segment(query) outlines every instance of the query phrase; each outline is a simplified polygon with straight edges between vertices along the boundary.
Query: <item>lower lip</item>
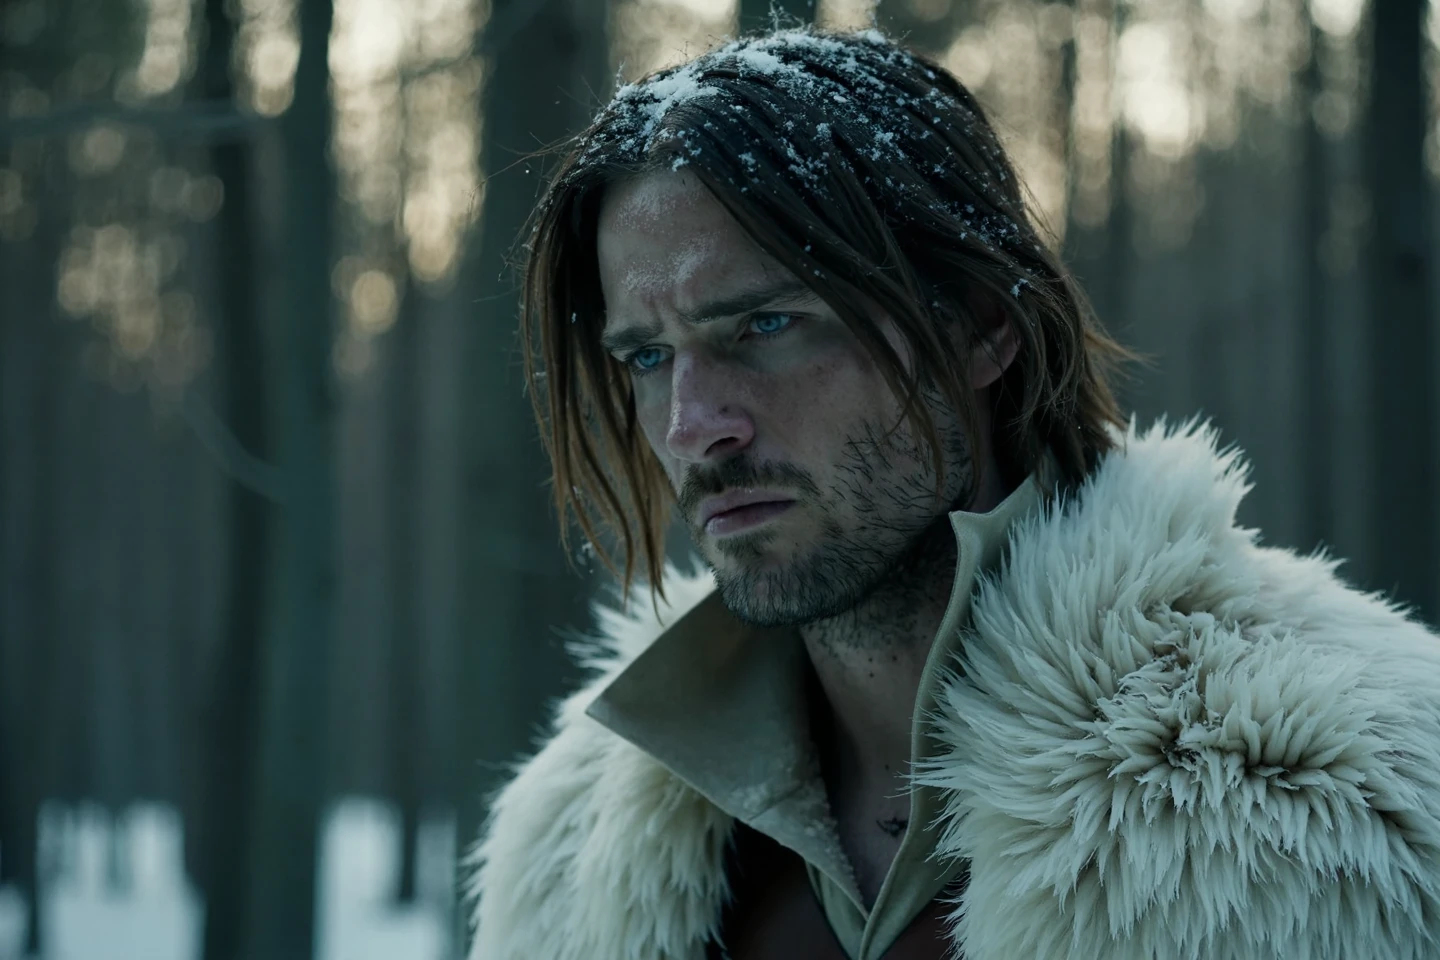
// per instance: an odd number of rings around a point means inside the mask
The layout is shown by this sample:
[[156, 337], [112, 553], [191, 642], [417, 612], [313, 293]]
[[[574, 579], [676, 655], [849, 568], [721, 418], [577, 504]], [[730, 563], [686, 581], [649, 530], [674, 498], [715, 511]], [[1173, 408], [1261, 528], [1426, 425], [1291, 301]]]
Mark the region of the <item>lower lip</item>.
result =
[[764, 523], [788, 510], [795, 501], [779, 501], [753, 504], [737, 508], [711, 517], [704, 526], [708, 534], [718, 536], [745, 531]]

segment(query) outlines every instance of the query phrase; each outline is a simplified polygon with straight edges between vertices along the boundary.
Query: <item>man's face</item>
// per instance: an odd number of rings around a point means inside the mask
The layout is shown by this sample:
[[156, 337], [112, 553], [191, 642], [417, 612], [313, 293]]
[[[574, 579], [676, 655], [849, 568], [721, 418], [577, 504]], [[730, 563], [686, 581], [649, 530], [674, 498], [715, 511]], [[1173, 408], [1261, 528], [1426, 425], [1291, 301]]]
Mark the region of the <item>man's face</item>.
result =
[[[607, 313], [604, 339], [608, 350], [631, 369], [639, 424], [677, 494], [679, 507], [700, 552], [713, 569], [725, 604], [744, 620], [763, 625], [796, 624], [844, 612], [881, 583], [925, 533], [968, 496], [973, 473], [956, 416], [931, 402], [947, 468], [945, 485], [937, 498], [931, 456], [901, 417], [901, 407], [869, 353], [825, 302], [760, 248], [697, 179], [683, 171], [650, 175], [610, 188], [598, 221], [598, 263]], [[907, 355], [893, 325], [882, 318], [880, 327], [904, 360]]]

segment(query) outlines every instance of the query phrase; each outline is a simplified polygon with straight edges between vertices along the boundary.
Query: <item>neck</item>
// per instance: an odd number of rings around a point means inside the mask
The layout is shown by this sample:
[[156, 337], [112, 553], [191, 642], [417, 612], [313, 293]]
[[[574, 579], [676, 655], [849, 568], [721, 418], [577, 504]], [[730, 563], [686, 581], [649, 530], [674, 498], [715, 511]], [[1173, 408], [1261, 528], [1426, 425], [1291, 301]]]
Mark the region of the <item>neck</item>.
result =
[[[800, 630], [824, 704], [818, 704], [823, 754], [827, 756], [827, 781], [888, 790], [889, 784], [909, 772], [913, 714], [917, 692], [927, 659], [949, 603], [957, 557], [956, 539], [947, 514], [940, 517], [926, 530], [908, 556], [863, 601], [842, 614], [803, 625]], [[1003, 484], [984, 484], [966, 509], [973, 512], [989, 512], [1005, 498]]]
[[828, 709], [823, 710], [828, 743], [821, 748], [831, 757], [831, 775], [844, 782], [872, 784], [906, 772], [910, 758], [912, 711], [918, 686], [933, 639], [948, 603], [956, 559], [955, 541], [947, 519], [942, 517], [923, 537], [910, 559], [862, 602], [839, 616], [804, 625], [800, 632]]

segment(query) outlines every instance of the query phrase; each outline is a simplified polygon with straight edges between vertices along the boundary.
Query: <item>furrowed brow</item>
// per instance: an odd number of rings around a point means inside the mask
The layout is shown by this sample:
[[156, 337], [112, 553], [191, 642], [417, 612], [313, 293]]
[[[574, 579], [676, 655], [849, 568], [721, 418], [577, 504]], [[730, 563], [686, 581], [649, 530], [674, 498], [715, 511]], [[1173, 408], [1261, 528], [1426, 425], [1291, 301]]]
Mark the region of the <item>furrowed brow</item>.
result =
[[775, 284], [711, 301], [691, 311], [681, 313], [680, 318], [686, 323], [699, 324], [716, 319], [746, 313], [779, 302], [792, 301], [813, 295], [813, 291], [802, 282], [791, 278]]
[[664, 330], [658, 323], [625, 327], [604, 333], [601, 338], [601, 346], [607, 352], [613, 354], [625, 353], [643, 346], [657, 338]]
[[[718, 319], [750, 312], [763, 307], [803, 299], [814, 295], [813, 291], [801, 281], [791, 279], [767, 286], [710, 301], [693, 310], [681, 313], [679, 317], [684, 323], [698, 325]], [[601, 348], [612, 354], [621, 354], [644, 346], [661, 335], [664, 328], [656, 323], [623, 327], [601, 335]]]

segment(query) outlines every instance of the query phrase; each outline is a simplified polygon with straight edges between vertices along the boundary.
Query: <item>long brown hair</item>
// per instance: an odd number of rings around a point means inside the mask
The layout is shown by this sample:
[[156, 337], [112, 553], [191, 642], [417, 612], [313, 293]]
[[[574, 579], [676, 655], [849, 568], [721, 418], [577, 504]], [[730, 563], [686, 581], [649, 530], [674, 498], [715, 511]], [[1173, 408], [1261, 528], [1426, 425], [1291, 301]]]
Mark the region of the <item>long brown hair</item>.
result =
[[[816, 291], [870, 350], [942, 474], [942, 450], [921, 392], [935, 387], [974, 431], [976, 417], [966, 375], [966, 353], [991, 318], [1003, 312], [1019, 340], [1019, 351], [992, 391], [994, 446], [1004, 472], [1018, 478], [1038, 468], [1050, 452], [1059, 486], [1080, 482], [1113, 444], [1110, 428], [1123, 422], [1109, 380], [1132, 355], [1101, 329], [1081, 289], [1031, 223], [1021, 185], [983, 112], [966, 87], [942, 68], [871, 30], [850, 34], [790, 31], [743, 39], [622, 88], [569, 149], [535, 214], [524, 268], [521, 333], [526, 381], [553, 469], [554, 496], [567, 546], [570, 517], [628, 591], [639, 559], [653, 589], [660, 588], [665, 530], [675, 498], [638, 424], [629, 374], [599, 346], [605, 317], [596, 256], [597, 219], [604, 189], [624, 179], [685, 167], [721, 202], [762, 249]], [[911, 347], [915, 368], [908, 373], [877, 327], [877, 316], [888, 316]], [[623, 557], [620, 568], [602, 543], [601, 529], [612, 533]]]

